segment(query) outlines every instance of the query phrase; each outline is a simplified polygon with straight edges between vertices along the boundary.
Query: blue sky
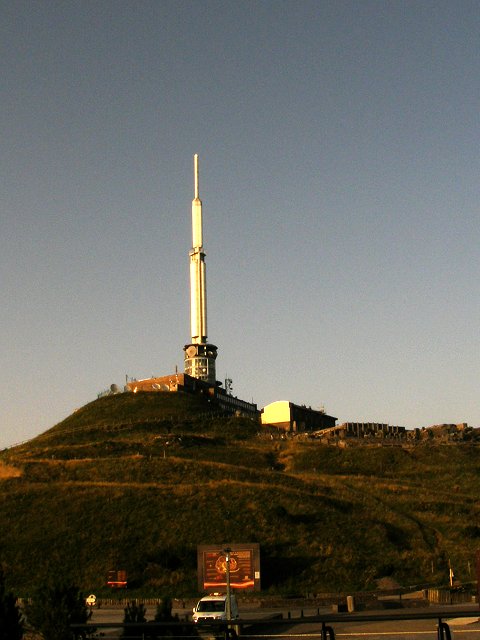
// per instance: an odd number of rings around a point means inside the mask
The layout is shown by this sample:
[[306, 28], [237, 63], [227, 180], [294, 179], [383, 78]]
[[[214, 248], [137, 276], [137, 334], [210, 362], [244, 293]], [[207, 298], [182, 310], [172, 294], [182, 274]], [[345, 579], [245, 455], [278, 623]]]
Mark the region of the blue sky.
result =
[[183, 370], [183, 345], [189, 341], [188, 260], [194, 153], [199, 153], [207, 270], [209, 339], [218, 346], [217, 377], [232, 377], [234, 394], [262, 406], [280, 398], [320, 408], [344, 421], [377, 421], [411, 428], [446, 422], [465, 422], [479, 427], [479, 188], [480, 8], [477, 2], [385, 1], [81, 1], [17, 2], [1, 4], [1, 142], [0, 237], [2, 383], [0, 393], [0, 448], [34, 437], [94, 398], [113, 383], [123, 385], [126, 375], [140, 378]]

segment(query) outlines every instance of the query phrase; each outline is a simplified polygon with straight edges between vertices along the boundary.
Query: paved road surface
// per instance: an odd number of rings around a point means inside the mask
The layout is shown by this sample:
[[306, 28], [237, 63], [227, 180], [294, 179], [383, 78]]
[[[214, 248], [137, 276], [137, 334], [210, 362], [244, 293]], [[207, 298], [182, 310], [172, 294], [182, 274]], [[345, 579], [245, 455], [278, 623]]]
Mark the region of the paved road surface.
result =
[[[362, 614], [343, 614], [341, 620], [329, 623], [334, 630], [335, 638], [351, 640], [437, 640], [437, 618], [424, 620], [407, 620], [395, 619], [395, 614], [402, 615], [408, 614], [408, 609], [391, 611], [391, 620], [375, 621], [362, 620]], [[303, 610], [304, 617], [300, 619], [301, 611], [280, 611], [256, 608], [250, 610], [242, 609], [242, 618], [249, 620], [263, 620], [262, 624], [257, 624], [244, 632], [253, 640], [281, 640], [289, 638], [302, 640], [306, 638], [321, 638], [321, 622], [309, 622], [308, 616], [319, 614], [317, 610]], [[455, 617], [455, 606], [442, 609], [441, 620], [447, 622], [450, 628], [452, 640], [480, 640], [480, 617]], [[91, 624], [122, 623], [125, 609], [121, 606], [106, 606], [99, 609], [94, 608]], [[105, 638], [118, 638], [120, 633], [119, 629], [101, 628]], [[265, 619], [276, 614], [282, 614], [285, 621], [290, 613], [288, 622], [280, 624], [274, 620], [266, 624]], [[173, 611], [183, 620], [191, 613], [189, 609], [178, 609]], [[156, 610], [156, 606], [147, 606], [147, 620], [153, 620]], [[469, 610], [473, 613], [478, 612], [478, 604], [475, 608], [466, 607], [456, 608], [462, 611]], [[331, 609], [325, 608], [319, 611], [320, 615], [331, 615]], [[365, 612], [365, 615], [385, 614], [390, 613], [384, 610], [376, 612]], [[419, 614], [419, 610], [413, 608], [412, 613]], [[432, 613], [431, 609], [426, 609], [425, 612]]]

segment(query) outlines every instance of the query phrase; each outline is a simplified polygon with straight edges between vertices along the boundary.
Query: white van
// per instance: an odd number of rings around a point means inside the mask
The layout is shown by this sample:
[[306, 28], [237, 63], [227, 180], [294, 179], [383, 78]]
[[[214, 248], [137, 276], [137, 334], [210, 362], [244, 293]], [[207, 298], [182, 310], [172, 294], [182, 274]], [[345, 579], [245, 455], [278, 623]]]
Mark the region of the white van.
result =
[[[200, 599], [197, 604], [193, 609], [193, 615], [192, 619], [194, 623], [201, 623], [210, 622], [214, 620], [227, 620], [227, 613], [226, 609], [227, 603], [227, 596], [223, 593], [214, 593]], [[238, 606], [235, 595], [231, 594], [230, 598], [231, 620], [238, 618]]]

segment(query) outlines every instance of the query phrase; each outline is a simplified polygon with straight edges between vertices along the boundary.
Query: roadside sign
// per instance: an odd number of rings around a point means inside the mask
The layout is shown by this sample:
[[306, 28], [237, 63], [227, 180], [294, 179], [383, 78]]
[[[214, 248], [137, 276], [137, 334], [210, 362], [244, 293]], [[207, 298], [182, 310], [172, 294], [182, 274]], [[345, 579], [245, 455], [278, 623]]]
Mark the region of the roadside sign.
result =
[[96, 597], [94, 594], [90, 594], [86, 599], [86, 605], [89, 606], [94, 606], [96, 603]]

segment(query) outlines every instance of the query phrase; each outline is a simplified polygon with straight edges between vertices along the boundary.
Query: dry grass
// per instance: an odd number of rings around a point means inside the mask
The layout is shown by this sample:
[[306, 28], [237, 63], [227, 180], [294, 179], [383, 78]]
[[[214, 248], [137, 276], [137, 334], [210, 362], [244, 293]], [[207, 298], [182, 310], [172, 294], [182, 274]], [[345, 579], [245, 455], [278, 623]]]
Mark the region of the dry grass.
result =
[[0, 461], [0, 479], [4, 480], [6, 479], [22, 477], [23, 473], [19, 468], [9, 465]]
[[402, 584], [439, 583], [448, 579], [448, 560], [452, 561], [458, 578], [467, 580], [474, 553], [480, 542], [478, 483], [480, 476], [480, 446], [420, 447], [408, 451], [359, 448], [340, 450], [317, 443], [257, 437], [259, 427], [246, 420], [202, 417], [187, 398], [150, 394], [102, 399], [87, 406], [40, 438], [5, 453], [0, 467], [0, 523], [3, 559], [14, 569], [13, 582], [27, 594], [34, 580], [59, 566], [62, 574], [72, 575], [83, 588], [100, 592], [107, 569], [124, 566], [140, 595], [168, 587], [178, 595], [190, 595], [196, 591], [196, 545], [212, 542], [259, 542], [261, 546], [263, 587], [273, 593], [295, 593], [372, 588], [384, 577]]

